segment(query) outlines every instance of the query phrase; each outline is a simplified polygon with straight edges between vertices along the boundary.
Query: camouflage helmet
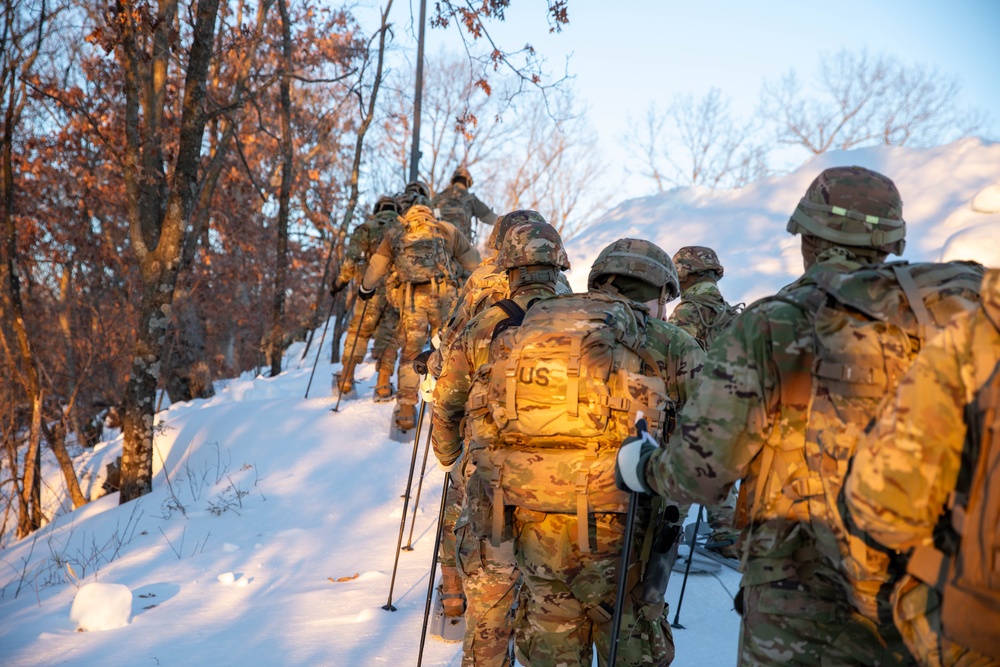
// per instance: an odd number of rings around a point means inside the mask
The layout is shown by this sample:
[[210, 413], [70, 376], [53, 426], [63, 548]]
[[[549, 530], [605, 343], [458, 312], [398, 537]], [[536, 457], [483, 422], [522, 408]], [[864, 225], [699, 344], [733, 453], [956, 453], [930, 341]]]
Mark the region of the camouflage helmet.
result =
[[454, 183], [459, 180], [463, 180], [467, 188], [471, 188], [473, 184], [473, 179], [469, 171], [464, 165], [460, 165], [455, 170], [451, 178], [451, 183]]
[[624, 238], [614, 242], [602, 250], [592, 265], [588, 279], [588, 289], [596, 289], [604, 276], [617, 275], [637, 278], [655, 286], [660, 290], [666, 301], [676, 298], [680, 292], [677, 271], [669, 255], [654, 243], [645, 240]]
[[699, 246], [686, 246], [679, 249], [672, 258], [678, 275], [678, 279], [682, 281], [688, 277], [709, 272], [715, 272], [720, 279], [724, 274], [724, 270], [715, 251], [709, 247]]
[[415, 195], [419, 195], [429, 199], [431, 195], [429, 186], [424, 181], [416, 180], [407, 184], [404, 190], [404, 194]]
[[394, 196], [384, 195], [378, 199], [373, 207], [372, 215], [387, 211], [394, 212], [398, 214], [400, 209], [398, 202]]
[[902, 218], [902, 203], [900, 195], [893, 181], [881, 174], [858, 166], [827, 168], [812, 182], [788, 222], [787, 229], [790, 233], [821, 238], [840, 246], [876, 249], [883, 252], [901, 255], [905, 246], [906, 223]]
[[502, 242], [511, 228], [515, 225], [527, 221], [527, 218], [514, 215], [517, 211], [500, 216], [496, 221], [492, 228], [490, 235], [487, 241], [487, 247], [498, 251]]
[[569, 268], [570, 264], [558, 231], [546, 222], [537, 211], [519, 210], [504, 215], [504, 219], [509, 219], [509, 229], [500, 242], [497, 259], [497, 267], [508, 270], [531, 265], [543, 265], [554, 266], [564, 270]]

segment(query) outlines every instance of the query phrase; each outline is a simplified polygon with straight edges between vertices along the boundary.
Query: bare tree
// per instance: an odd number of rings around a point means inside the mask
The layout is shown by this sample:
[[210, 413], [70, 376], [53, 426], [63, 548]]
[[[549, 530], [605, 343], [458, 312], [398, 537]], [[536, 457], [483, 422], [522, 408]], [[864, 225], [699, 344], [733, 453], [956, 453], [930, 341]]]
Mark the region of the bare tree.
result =
[[699, 185], [711, 188], [739, 187], [768, 175], [767, 149], [756, 141], [756, 128], [752, 122], [744, 122], [734, 117], [729, 100], [723, 97], [719, 89], [713, 88], [698, 100], [689, 94], [676, 96], [665, 112], [659, 112], [654, 104], [649, 106], [644, 124], [630, 123], [631, 127], [623, 139], [643, 166], [639, 173], [653, 180], [660, 192], [675, 186]]
[[932, 145], [970, 135], [982, 127], [985, 118], [982, 112], [960, 108], [958, 104], [959, 82], [955, 79], [923, 66], [908, 66], [890, 55], [842, 50], [833, 54], [823, 54], [813, 88], [816, 94], [809, 94], [793, 68], [778, 81], [764, 81], [761, 94], [760, 114], [773, 128], [778, 143], [801, 147], [815, 155], [833, 149], [850, 149], [858, 146], [878, 144], [902, 146]]

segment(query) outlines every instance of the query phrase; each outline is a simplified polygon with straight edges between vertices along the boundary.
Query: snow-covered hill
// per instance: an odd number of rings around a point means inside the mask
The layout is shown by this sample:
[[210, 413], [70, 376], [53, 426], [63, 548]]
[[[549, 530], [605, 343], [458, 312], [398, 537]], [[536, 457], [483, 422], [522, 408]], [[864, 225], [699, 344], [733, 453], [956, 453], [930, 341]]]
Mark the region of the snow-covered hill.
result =
[[[392, 406], [371, 403], [374, 368], [370, 361], [360, 366], [361, 398], [330, 412], [329, 381], [336, 368], [320, 360], [309, 399], [303, 399], [316, 349], [301, 361], [302, 343], [289, 348], [283, 375], [269, 379], [249, 375], [219, 384], [215, 398], [172, 406], [158, 415], [153, 494], [119, 507], [117, 495], [99, 498], [105, 465], [121, 453], [120, 437], [104, 443], [76, 459], [86, 492], [97, 501], [70, 513], [55, 462], [47, 460], [45, 497], [57, 519], [35, 534], [0, 551], [0, 661], [5, 666], [52, 665], [327, 665], [347, 667], [415, 663], [443, 475], [430, 458], [413, 532], [413, 551], [402, 552], [392, 600], [398, 611], [385, 612], [412, 448], [387, 439]], [[969, 139], [944, 147], [924, 150], [870, 149], [824, 155], [794, 173], [733, 192], [681, 190], [623, 203], [570, 245], [574, 285], [583, 285], [590, 262], [605, 244], [623, 235], [653, 239], [671, 253], [680, 245], [705, 244], [716, 247], [727, 269], [722, 288], [730, 299], [748, 301], [790, 282], [801, 270], [797, 239], [784, 232], [787, 217], [813, 177], [827, 166], [860, 163], [893, 177], [903, 194], [910, 236], [906, 256], [912, 259], [969, 258], [1000, 267], [1000, 145]], [[680, 620], [687, 629], [675, 631], [678, 667], [735, 663], [738, 620], [730, 605], [740, 577], [726, 568], [718, 575], [693, 576], [687, 587]], [[77, 632], [69, 613], [79, 584], [95, 582], [127, 585], [133, 596], [130, 624], [111, 631]], [[424, 665], [460, 665], [459, 646], [428, 640]], [[675, 607], [681, 579], [673, 578], [667, 599]]]
[[799, 239], [786, 232], [787, 221], [812, 180], [826, 167], [857, 165], [875, 170], [893, 179], [903, 198], [903, 216], [907, 223], [907, 245], [903, 258], [913, 261], [945, 261], [955, 259], [973, 259], [990, 266], [1000, 266], [1000, 144], [969, 138], [938, 148], [922, 149], [879, 147], [825, 153], [816, 157], [791, 174], [774, 177], [739, 190], [714, 191], [698, 188], [675, 189], [655, 196], [630, 200], [615, 208], [570, 243], [571, 281], [576, 289], [584, 289], [590, 265], [602, 248], [617, 238], [628, 236], [651, 239], [671, 254], [683, 245], [706, 245], [716, 249], [725, 268], [725, 276], [720, 285], [727, 300], [749, 302], [772, 293], [802, 274]]

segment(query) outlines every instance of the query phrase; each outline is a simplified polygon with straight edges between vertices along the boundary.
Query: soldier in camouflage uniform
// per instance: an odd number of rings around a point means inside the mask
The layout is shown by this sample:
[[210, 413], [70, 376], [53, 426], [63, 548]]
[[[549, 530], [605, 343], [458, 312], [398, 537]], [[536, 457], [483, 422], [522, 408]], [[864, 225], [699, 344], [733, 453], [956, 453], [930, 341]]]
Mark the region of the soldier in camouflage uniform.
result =
[[789, 232], [801, 233], [805, 274], [775, 296], [756, 302], [712, 345], [695, 390], [667, 447], [658, 450], [635, 443], [620, 448], [618, 466], [631, 489], [709, 504], [723, 499], [734, 482], [742, 479], [741, 494], [748, 499], [740, 546], [744, 560], [744, 575], [736, 605], [742, 616], [739, 664], [750, 666], [793, 665], [906, 665], [905, 649], [896, 644], [888, 648], [883, 637], [893, 634], [893, 627], [878, 626], [850, 606], [844, 574], [820, 557], [805, 503], [795, 502], [793, 474], [800, 464], [787, 464], [789, 457], [804, 458], [815, 349], [813, 324], [797, 298], [814, 291], [823, 275], [855, 271], [866, 261], [883, 261], [888, 252], [902, 253], [904, 229], [899, 193], [890, 179], [861, 167], [826, 169], [810, 186], [789, 222]]
[[[899, 552], [928, 549], [933, 545], [947, 553], [957, 541], [951, 531], [951, 500], [966, 465], [968, 408], [975, 403], [982, 389], [991, 381], [1000, 361], [1000, 269], [987, 272], [981, 287], [982, 309], [954, 317], [945, 330], [924, 348], [899, 385], [895, 398], [887, 403], [872, 432], [860, 443], [844, 489], [845, 499], [857, 524], [879, 543]], [[952, 640], [942, 633], [941, 597], [935, 587], [936, 576], [920, 578], [908, 573], [896, 586], [893, 596], [895, 622], [912, 653], [927, 667], [1000, 666], [1000, 658], [990, 658]], [[985, 423], [982, 433], [991, 426]]]
[[472, 176], [464, 166], [459, 166], [455, 171], [451, 179], [449, 186], [434, 197], [431, 206], [435, 211], [436, 217], [452, 223], [470, 239], [475, 238], [472, 222], [473, 216], [481, 222], [488, 225], [494, 225], [498, 218], [494, 212], [474, 194], [469, 191], [473, 183]]
[[[596, 460], [587, 448], [530, 447], [531, 459], [541, 466], [568, 465], [567, 474], [550, 477], [516, 466], [502, 468], [503, 482], [508, 489], [520, 487], [541, 506], [562, 504], [557, 498], [576, 495], [576, 512], [542, 511], [512, 501], [516, 559], [523, 576], [525, 589], [517, 619], [517, 655], [524, 664], [590, 666], [596, 644], [599, 664], [606, 664], [609, 649], [627, 502], [625, 494], [613, 497], [602, 492], [603, 453], [614, 453], [595, 442]], [[589, 278], [590, 297], [586, 299], [572, 295], [560, 298], [575, 305], [589, 299], [590, 307], [629, 311], [640, 328], [630, 350], [641, 350], [642, 367], [664, 388], [663, 403], [676, 409], [686, 401], [689, 383], [700, 367], [703, 352], [693, 338], [673, 326], [650, 316], [650, 304], [661, 317], [664, 303], [678, 294], [676, 274], [669, 256], [647, 240], [621, 239], [603, 250], [592, 267]], [[675, 655], [662, 588], [646, 594], [643, 578], [650, 563], [640, 561], [644, 539], [650, 527], [670, 529], [660, 525], [667, 511], [654, 513], [652, 503], [643, 504], [636, 522], [635, 558], [631, 564], [630, 589], [626, 595], [619, 638], [618, 665], [669, 665]], [[572, 459], [580, 470], [587, 470], [587, 505], [581, 505], [579, 473], [570, 473]], [[554, 423], [552, 440], [570, 436], [565, 427]]]
[[479, 253], [460, 232], [448, 223], [436, 220], [428, 207], [419, 204], [411, 206], [400, 220], [401, 224], [389, 230], [371, 259], [357, 292], [360, 299], [370, 299], [375, 293], [375, 288], [391, 269], [395, 271], [401, 284], [397, 291], [400, 308], [400, 335], [402, 339], [402, 351], [398, 376], [397, 408], [394, 417], [396, 427], [402, 434], [415, 427], [419, 379], [412, 367], [412, 362], [426, 345], [429, 337], [441, 330], [451, 309], [457, 290], [457, 279], [453, 272], [453, 261], [470, 273], [479, 265]]
[[[376, 361], [378, 376], [375, 392], [376, 399], [391, 399], [393, 392], [391, 381], [398, 354], [398, 345], [396, 341], [396, 330], [399, 319], [398, 310], [388, 302], [385, 286], [380, 283], [366, 308], [356, 307], [345, 339], [342, 357], [344, 366], [336, 381], [340, 393], [346, 394], [353, 390], [355, 367], [363, 361], [369, 340], [373, 337], [372, 356]], [[397, 225], [398, 205], [393, 197], [383, 196], [376, 202], [371, 216], [363, 223], [355, 228], [352, 232], [337, 279], [330, 293], [336, 295], [352, 280], [359, 284], [367, 265], [368, 260], [376, 251], [386, 230]], [[350, 358], [352, 347], [356, 353]]]
[[400, 214], [404, 216], [411, 206], [420, 205], [431, 207], [431, 192], [429, 186], [422, 181], [417, 180], [411, 182], [406, 185], [403, 192], [397, 195], [397, 199], [400, 205]]
[[[724, 276], [724, 270], [714, 249], [701, 246], [686, 246], [679, 249], [673, 257], [681, 287], [681, 300], [667, 320], [693, 336], [706, 351], [718, 335], [732, 325], [739, 309], [727, 303], [718, 288], [718, 281]], [[734, 486], [722, 502], [707, 508], [708, 522], [712, 530], [709, 547], [727, 558], [739, 558], [735, 546], [740, 531], [733, 528], [737, 496]]]
[[[482, 382], [481, 369], [489, 362], [492, 346], [503, 342], [493, 340], [498, 324], [510, 317], [505, 307], [492, 306], [475, 315], [448, 348], [442, 374], [435, 388], [432, 437], [435, 454], [442, 465], [450, 469], [463, 460], [468, 499], [456, 524], [457, 557], [466, 598], [468, 603], [462, 665], [484, 667], [504, 665], [513, 629], [510, 616], [519, 577], [514, 558], [513, 541], [509, 535], [496, 546], [489, 540], [492, 521], [490, 510], [492, 495], [487, 484], [476, 471], [489, 443], [472, 439], [463, 459], [463, 443], [466, 439], [462, 427], [469, 410], [469, 396], [474, 378]], [[511, 226], [503, 238], [496, 261], [497, 267], [509, 276], [510, 290], [508, 297], [521, 308], [527, 308], [532, 301], [556, 296], [557, 278], [569, 265], [558, 233], [535, 211], [516, 211], [504, 216], [504, 221]]]

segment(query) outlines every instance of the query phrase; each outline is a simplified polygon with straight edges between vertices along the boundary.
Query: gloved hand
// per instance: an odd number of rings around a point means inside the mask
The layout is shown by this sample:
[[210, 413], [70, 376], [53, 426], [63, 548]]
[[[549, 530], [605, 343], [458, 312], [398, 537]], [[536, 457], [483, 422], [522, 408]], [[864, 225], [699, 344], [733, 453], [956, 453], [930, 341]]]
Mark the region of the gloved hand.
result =
[[374, 288], [366, 291], [363, 286], [364, 285], [359, 285], [357, 293], [358, 298], [363, 301], [368, 301], [374, 296], [375, 292]]
[[412, 362], [412, 369], [419, 375], [426, 375], [428, 372], [428, 368], [427, 364], [429, 359], [434, 350], [430, 349], [426, 349], [414, 358]]
[[426, 374], [420, 384], [419, 387], [420, 396], [426, 403], [431, 404], [433, 403], [433, 395], [436, 384], [436, 380], [431, 374]]
[[623, 491], [652, 494], [651, 490], [645, 485], [645, 470], [650, 457], [658, 447], [658, 443], [647, 432], [644, 419], [637, 423], [637, 435], [627, 438], [620, 448], [616, 458], [615, 479], [616, 488]]
[[347, 285], [347, 283], [342, 283], [338, 281], [334, 281], [330, 288], [330, 295], [335, 298]]

